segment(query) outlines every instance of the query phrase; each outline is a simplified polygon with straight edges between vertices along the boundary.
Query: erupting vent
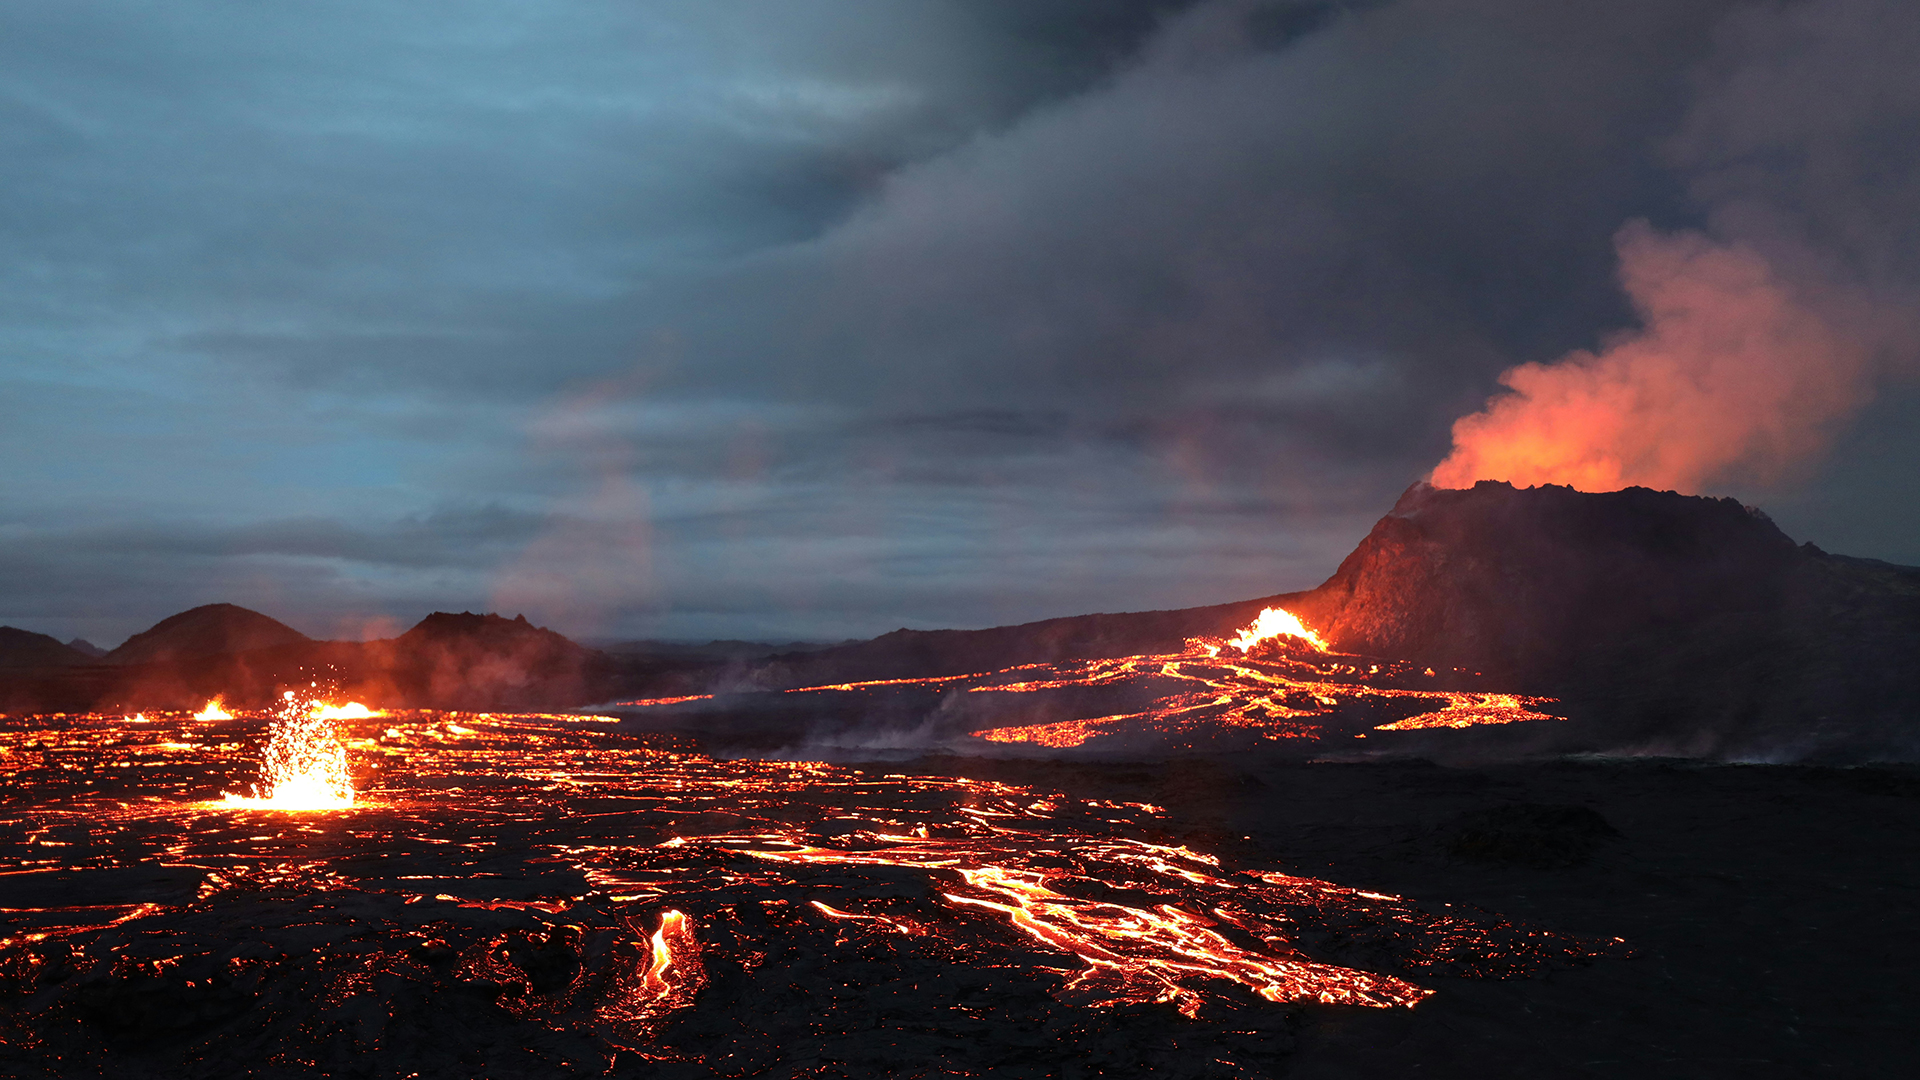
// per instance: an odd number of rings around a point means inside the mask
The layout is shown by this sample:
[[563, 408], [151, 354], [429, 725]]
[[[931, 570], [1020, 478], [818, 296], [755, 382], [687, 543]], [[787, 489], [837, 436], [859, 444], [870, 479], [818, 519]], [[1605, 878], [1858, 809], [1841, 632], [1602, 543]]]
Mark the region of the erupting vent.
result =
[[[284, 695], [284, 703], [272, 725], [262, 768], [263, 783], [254, 785], [251, 795], [224, 794], [223, 806], [295, 811], [347, 809], [353, 807], [355, 794], [348, 768], [346, 750], [335, 733], [334, 720], [373, 718], [376, 714], [357, 702], [339, 706], [288, 690]], [[216, 700], [193, 718], [200, 721], [228, 718]]]

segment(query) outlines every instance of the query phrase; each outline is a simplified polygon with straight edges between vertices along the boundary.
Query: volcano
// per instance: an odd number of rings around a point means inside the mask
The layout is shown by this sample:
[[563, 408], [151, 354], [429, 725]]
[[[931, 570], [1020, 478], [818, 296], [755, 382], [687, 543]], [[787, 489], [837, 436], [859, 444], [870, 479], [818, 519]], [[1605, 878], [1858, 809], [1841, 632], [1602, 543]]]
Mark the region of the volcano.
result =
[[[1791, 540], [1764, 513], [1735, 501], [1632, 488], [1603, 494], [1484, 481], [1467, 490], [1411, 486], [1325, 583], [1310, 591], [1175, 611], [1080, 616], [978, 631], [897, 631], [863, 643], [771, 658], [703, 684], [683, 677], [657, 686], [678, 697], [712, 695], [711, 703], [677, 705], [711, 727], [732, 727], [763, 739], [823, 725], [845, 729], [849, 713], [891, 730], [1058, 723], [1078, 717], [1149, 715], [1156, 710], [1112, 689], [1154, 678], [1170, 661], [1220, 695], [1235, 697], [1260, 690], [1234, 675], [1202, 675], [1184, 651], [1196, 638], [1224, 638], [1272, 607], [1295, 613], [1347, 658], [1293, 685], [1381, 674], [1379, 691], [1404, 696], [1423, 689], [1498, 692], [1552, 701], [1569, 723], [1431, 745], [1431, 737], [1400, 741], [1403, 751], [1430, 754], [1470, 743], [1483, 753], [1651, 752], [1726, 758], [1859, 760], [1910, 759], [1920, 746], [1920, 569], [1837, 555]], [[1346, 723], [1329, 733], [1345, 740], [1369, 730]], [[1298, 709], [1269, 694], [1269, 717]], [[1009, 683], [1054, 695], [1003, 693]], [[1175, 694], [1160, 713], [1191, 703]], [[813, 694], [837, 688], [860, 699]], [[1299, 752], [1324, 752], [1322, 739]]]

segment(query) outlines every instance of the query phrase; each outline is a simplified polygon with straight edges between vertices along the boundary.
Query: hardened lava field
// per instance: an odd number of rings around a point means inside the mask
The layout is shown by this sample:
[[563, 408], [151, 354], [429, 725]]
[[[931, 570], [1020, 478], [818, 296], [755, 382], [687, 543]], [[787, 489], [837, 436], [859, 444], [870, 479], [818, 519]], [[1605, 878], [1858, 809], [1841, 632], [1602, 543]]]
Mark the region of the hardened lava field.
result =
[[1161, 809], [993, 782], [802, 762], [713, 759], [667, 737], [635, 735], [590, 717], [416, 712], [332, 720], [352, 773], [351, 808], [297, 811], [225, 796], [258, 787], [269, 717], [46, 715], [5, 720], [0, 1028], [6, 1073], [24, 1076], [768, 1076], [1057, 1075], [1118, 1069], [1193, 1076], [1264, 1075], [1285, 1057], [1299, 1008], [1414, 1009], [1450, 978], [1509, 978], [1625, 952], [1619, 940], [1576, 939], [1479, 911], [1351, 888], [1266, 865], [1236, 865], [1169, 835]]

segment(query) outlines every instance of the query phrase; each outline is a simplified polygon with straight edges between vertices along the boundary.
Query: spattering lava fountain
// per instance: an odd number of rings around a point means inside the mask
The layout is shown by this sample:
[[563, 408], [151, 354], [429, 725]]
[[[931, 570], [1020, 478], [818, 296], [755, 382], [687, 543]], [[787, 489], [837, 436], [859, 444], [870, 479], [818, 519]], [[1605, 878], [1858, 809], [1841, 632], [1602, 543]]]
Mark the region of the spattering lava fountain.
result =
[[[348, 768], [347, 752], [334, 727], [337, 719], [371, 718], [377, 714], [356, 702], [341, 707], [288, 690], [272, 725], [262, 768], [263, 782], [254, 786], [250, 795], [225, 794], [221, 805], [265, 810], [304, 811], [351, 809], [356, 796]], [[210, 702], [207, 710], [195, 717], [204, 720], [216, 705]]]

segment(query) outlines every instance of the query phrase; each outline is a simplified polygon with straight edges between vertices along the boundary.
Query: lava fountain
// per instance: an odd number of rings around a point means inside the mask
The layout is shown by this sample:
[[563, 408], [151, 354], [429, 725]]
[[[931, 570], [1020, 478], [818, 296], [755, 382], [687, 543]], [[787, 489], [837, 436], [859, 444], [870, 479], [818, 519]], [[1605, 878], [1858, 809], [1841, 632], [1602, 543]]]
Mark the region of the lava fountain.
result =
[[224, 698], [217, 696], [207, 702], [206, 706], [200, 711], [194, 714], [193, 718], [197, 721], [214, 721], [233, 720], [233, 716], [224, 706]]
[[1307, 627], [1298, 616], [1283, 608], [1271, 607], [1262, 610], [1253, 623], [1241, 630], [1224, 644], [1244, 653], [1262, 643], [1282, 638], [1291, 638], [1305, 643], [1319, 652], [1329, 652], [1329, 647], [1319, 634]]
[[284, 703], [273, 722], [263, 764], [263, 785], [256, 785], [250, 797], [226, 793], [222, 805], [261, 809], [296, 811], [349, 809], [354, 806], [355, 794], [347, 765], [346, 751], [332, 724], [335, 719], [366, 718], [376, 714], [357, 702], [341, 706], [306, 698], [288, 690], [283, 696]]

